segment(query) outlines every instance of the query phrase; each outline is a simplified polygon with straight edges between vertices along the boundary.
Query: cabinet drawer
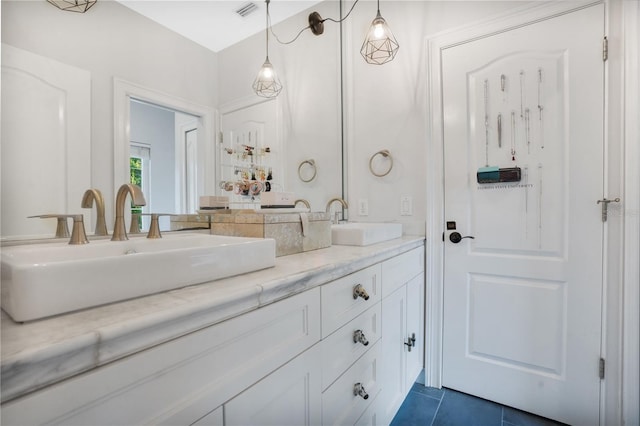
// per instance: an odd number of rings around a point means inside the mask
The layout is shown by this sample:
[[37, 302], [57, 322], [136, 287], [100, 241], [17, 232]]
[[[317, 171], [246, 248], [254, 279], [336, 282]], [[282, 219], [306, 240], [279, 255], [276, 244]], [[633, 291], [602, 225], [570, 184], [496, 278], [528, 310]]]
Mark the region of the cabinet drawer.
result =
[[378, 426], [386, 424], [383, 420], [383, 414], [382, 405], [380, 400], [383, 393], [383, 391], [381, 391], [376, 398], [369, 406], [362, 415], [357, 421], [354, 426]]
[[[380, 385], [377, 379], [379, 375], [379, 343], [377, 343], [369, 350], [350, 368], [331, 385], [322, 395], [322, 425], [354, 425], [376, 397], [380, 391]], [[362, 385], [368, 396], [367, 399], [354, 394], [354, 387], [358, 384]]]
[[220, 406], [191, 425], [192, 426], [224, 426], [223, 413], [223, 408], [224, 407]]
[[381, 274], [382, 278], [382, 297], [385, 298], [401, 286], [420, 273], [424, 271], [424, 247], [420, 247], [383, 262]]
[[[381, 273], [379, 264], [377, 264], [334, 281], [321, 287], [322, 336], [324, 338], [375, 304], [380, 300], [380, 281]], [[360, 285], [368, 295], [368, 299], [358, 296], [354, 298], [354, 290]]]
[[[379, 302], [376, 305], [370, 308], [333, 333], [321, 342], [322, 350], [322, 389], [324, 390], [332, 383], [351, 365], [379, 340], [380, 334], [381, 306]], [[364, 340], [355, 341], [357, 331], [366, 339], [367, 345], [363, 344]]]
[[314, 289], [193, 333], [78, 376], [2, 405], [2, 424], [38, 424], [47, 423], [71, 425], [128, 424], [191, 424], [317, 342], [320, 338], [319, 289]]

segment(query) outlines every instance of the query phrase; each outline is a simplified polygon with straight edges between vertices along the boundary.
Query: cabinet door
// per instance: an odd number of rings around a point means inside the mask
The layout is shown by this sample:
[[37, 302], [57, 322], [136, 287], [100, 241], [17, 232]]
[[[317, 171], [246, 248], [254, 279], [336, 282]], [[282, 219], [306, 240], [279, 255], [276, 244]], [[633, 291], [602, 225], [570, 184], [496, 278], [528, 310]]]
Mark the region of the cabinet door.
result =
[[424, 275], [420, 274], [407, 283], [406, 288], [407, 296], [406, 335], [403, 337], [406, 339], [415, 335], [415, 340], [409, 352], [409, 347], [405, 346], [406, 364], [406, 375], [404, 392], [407, 394], [423, 368], [424, 340], [424, 317], [423, 313], [424, 299]]
[[249, 388], [227, 403], [224, 407], [226, 426], [237, 425], [271, 425], [286, 426], [317, 425], [321, 423], [321, 373], [319, 367], [321, 360], [320, 345], [315, 345], [259, 382]]
[[402, 286], [382, 300], [381, 349], [381, 370], [382, 391], [378, 402], [382, 407], [383, 423], [390, 423], [403, 401], [405, 396], [406, 368], [405, 343], [406, 328], [405, 330], [407, 308], [406, 291], [406, 286]]

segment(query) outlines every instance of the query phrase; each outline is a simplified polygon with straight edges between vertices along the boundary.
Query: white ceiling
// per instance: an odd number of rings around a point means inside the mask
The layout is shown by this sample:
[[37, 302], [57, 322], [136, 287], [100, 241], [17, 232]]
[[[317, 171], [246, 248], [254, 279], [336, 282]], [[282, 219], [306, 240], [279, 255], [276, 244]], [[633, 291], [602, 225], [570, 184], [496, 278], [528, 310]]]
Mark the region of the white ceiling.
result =
[[[116, 0], [125, 6], [185, 37], [213, 51], [217, 52], [265, 29], [266, 21], [266, 5], [264, 0]], [[315, 5], [322, 0], [271, 0], [269, 6], [272, 25]], [[256, 5], [257, 9], [244, 18], [234, 12], [250, 2]], [[309, 23], [305, 19], [300, 23], [301, 29]]]

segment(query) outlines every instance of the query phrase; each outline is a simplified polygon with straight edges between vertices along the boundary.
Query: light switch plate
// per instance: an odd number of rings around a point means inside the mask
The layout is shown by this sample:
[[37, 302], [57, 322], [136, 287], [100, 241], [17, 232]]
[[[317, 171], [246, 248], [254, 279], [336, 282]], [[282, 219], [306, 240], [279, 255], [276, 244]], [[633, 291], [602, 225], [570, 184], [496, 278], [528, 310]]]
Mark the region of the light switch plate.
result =
[[358, 215], [361, 216], [368, 216], [368, 199], [359, 199], [358, 202]]
[[403, 216], [410, 216], [413, 214], [412, 209], [412, 197], [409, 195], [401, 195], [400, 200], [400, 215]]

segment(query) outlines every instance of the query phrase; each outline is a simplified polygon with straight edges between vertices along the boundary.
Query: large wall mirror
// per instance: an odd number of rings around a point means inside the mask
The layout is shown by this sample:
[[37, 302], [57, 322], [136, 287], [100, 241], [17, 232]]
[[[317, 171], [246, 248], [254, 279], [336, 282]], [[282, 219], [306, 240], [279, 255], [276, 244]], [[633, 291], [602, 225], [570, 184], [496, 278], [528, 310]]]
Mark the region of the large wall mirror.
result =
[[[44, 2], [3, 1], [2, 39], [4, 43], [51, 61], [85, 71], [88, 76], [84, 113], [85, 134], [80, 136], [79, 149], [54, 151], [69, 153], [74, 158], [56, 159], [52, 155], [55, 134], [49, 131], [39, 137], [13, 135], [5, 117], [5, 111], [23, 112], [24, 118], [35, 113], [28, 102], [20, 109], [12, 108], [16, 103], [5, 96], [8, 92], [3, 80], [2, 184], [3, 188], [2, 239], [52, 237], [55, 229], [53, 223], [25, 218], [31, 215], [46, 213], [84, 213], [87, 234], [92, 234], [95, 215], [93, 209], [80, 209], [81, 192], [94, 186], [103, 192], [107, 211], [107, 226], [112, 229], [114, 196], [119, 186], [129, 180], [132, 145], [135, 154], [143, 157], [151, 142], [137, 132], [146, 126], [136, 124], [139, 117], [151, 115], [154, 108], [160, 112], [174, 145], [163, 162], [152, 152], [148, 210], [160, 213], [192, 213], [198, 195], [225, 195], [219, 184], [224, 175], [220, 134], [264, 122], [265, 116], [275, 118], [277, 124], [264, 135], [263, 144], [272, 150], [271, 160], [281, 188], [309, 201], [313, 210], [324, 210], [327, 199], [343, 195], [341, 126], [340, 25], [327, 25], [323, 37], [315, 37], [308, 30], [294, 43], [285, 45], [272, 40], [269, 55], [285, 87], [276, 101], [254, 103], [251, 84], [265, 56], [264, 32], [250, 37], [220, 52], [207, 51], [115, 2], [101, 2], [84, 15], [65, 13]], [[55, 184], [53, 179], [31, 172], [29, 190], [14, 191], [14, 198], [22, 197], [19, 203], [6, 198], [12, 188], [24, 188], [11, 165], [21, 163], [26, 154], [36, 164], [48, 164], [48, 175], [73, 186], [57, 192], [47, 200], [37, 193], [40, 186], [51, 196], [54, 192], [44, 188], [44, 182]], [[310, 9], [274, 26], [275, 33], [285, 42], [305, 26]], [[318, 176], [307, 183], [298, 174], [299, 164], [314, 159]], [[327, 1], [314, 6], [324, 16], [339, 17], [341, 2]], [[230, 128], [234, 112], [246, 107], [253, 110]], [[83, 34], [82, 41], [69, 46], [54, 41], [51, 34], [57, 39], [77, 40], [77, 34]], [[12, 147], [26, 147], [21, 157], [12, 158]], [[4, 220], [5, 215], [20, 217], [20, 227]], [[81, 165], [78, 175], [69, 175], [70, 165]], [[152, 130], [159, 131], [162, 126], [154, 125]], [[3, 67], [3, 79], [8, 71]]]

